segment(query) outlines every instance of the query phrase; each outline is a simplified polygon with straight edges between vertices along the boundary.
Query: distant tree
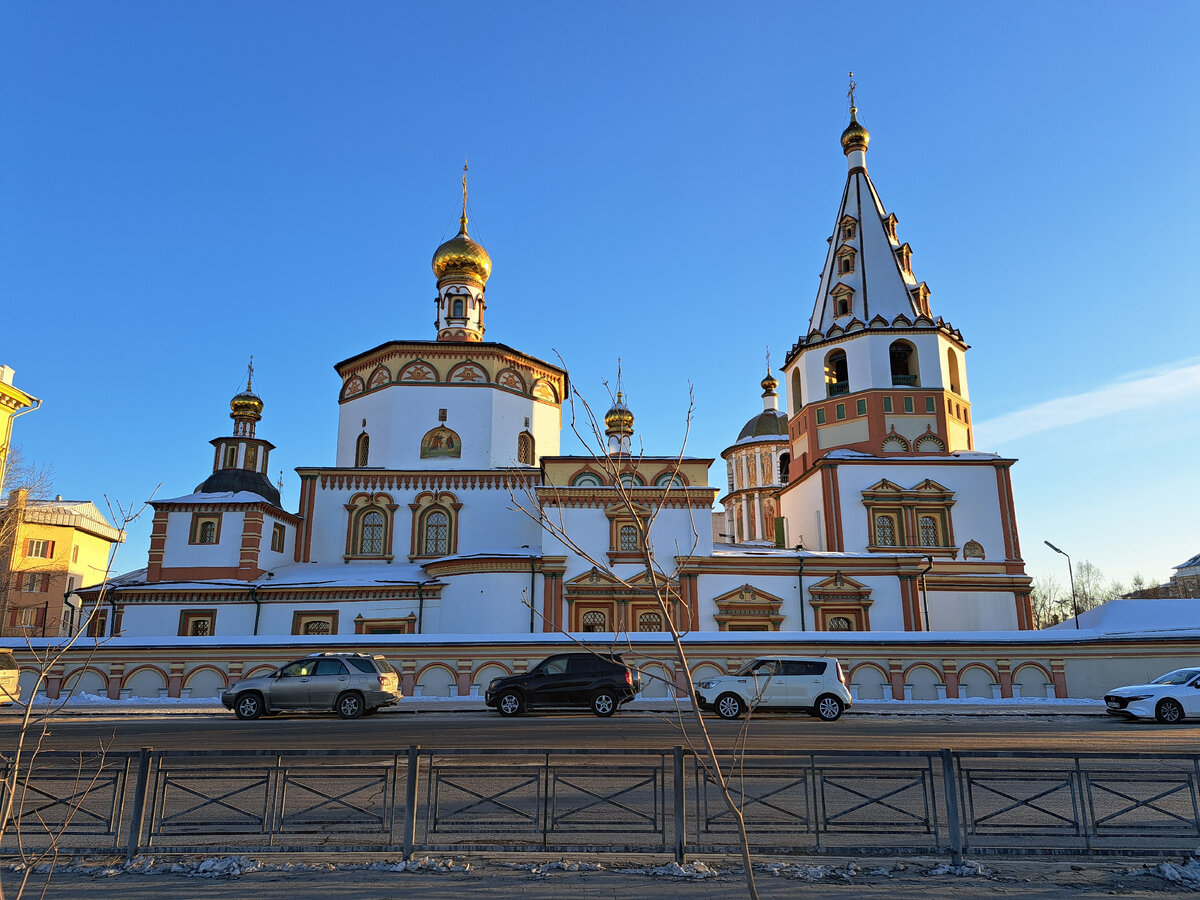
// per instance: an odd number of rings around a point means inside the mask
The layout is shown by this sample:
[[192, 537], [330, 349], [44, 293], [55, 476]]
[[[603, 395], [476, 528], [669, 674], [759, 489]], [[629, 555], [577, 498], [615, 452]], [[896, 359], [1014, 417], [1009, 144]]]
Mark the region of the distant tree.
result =
[[1071, 614], [1069, 595], [1053, 575], [1042, 575], [1034, 578], [1031, 591], [1031, 601], [1035, 627], [1041, 629], [1061, 622]]
[[1074, 578], [1074, 585], [1078, 607], [1081, 612], [1095, 608], [1113, 596], [1109, 592], [1110, 586], [1106, 584], [1104, 576], [1100, 569], [1088, 560], [1083, 560], [1075, 563]]

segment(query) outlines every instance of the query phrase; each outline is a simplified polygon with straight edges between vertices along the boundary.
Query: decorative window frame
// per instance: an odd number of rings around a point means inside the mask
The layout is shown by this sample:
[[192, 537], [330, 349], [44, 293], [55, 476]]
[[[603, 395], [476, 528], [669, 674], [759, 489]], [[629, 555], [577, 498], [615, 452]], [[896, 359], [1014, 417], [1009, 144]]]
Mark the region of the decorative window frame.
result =
[[[867, 552], [919, 552], [923, 554], [957, 559], [960, 548], [954, 545], [952, 509], [956, 502], [954, 492], [928, 478], [908, 490], [885, 479], [862, 492], [862, 500], [867, 512], [868, 535]], [[877, 543], [876, 517], [881, 515], [893, 517], [897, 541], [894, 546]], [[921, 544], [920, 519], [924, 516], [933, 517], [940, 542], [936, 547]]]
[[719, 631], [778, 631], [785, 618], [782, 612], [783, 599], [747, 583], [731, 591], [713, 598], [717, 609], [714, 617]]
[[[347, 534], [344, 561], [366, 559], [392, 561], [395, 519], [395, 510], [399, 507], [387, 493], [358, 493], [351, 497], [345, 507], [348, 513], [347, 522]], [[384, 531], [381, 554], [367, 554], [360, 552], [360, 543], [362, 521], [366, 514], [373, 511], [380, 512], [384, 519]]]
[[830, 291], [830, 295], [834, 302], [834, 317], [839, 319], [853, 315], [855, 290], [844, 283], [839, 283]]
[[243, 468], [250, 471], [258, 471], [258, 447], [254, 444], [248, 444], [245, 449], [243, 457]]
[[367, 619], [360, 615], [354, 619], [355, 634], [416, 634], [417, 617], [415, 613], [411, 613], [404, 617]]
[[369, 465], [370, 442], [369, 434], [364, 430], [356, 437], [354, 456], [354, 467], [365, 467]]
[[[298, 610], [293, 612], [291, 635], [298, 635], [325, 634], [332, 635], [338, 635], [339, 610]], [[306, 630], [307, 626], [314, 622], [328, 622], [330, 629], [326, 632], [311, 632]]]
[[286, 545], [286, 526], [281, 523], [273, 523], [272, 528], [270, 547], [271, 551], [283, 553]]
[[[567, 630], [573, 632], [584, 632], [584, 620], [588, 613], [603, 612], [607, 625], [606, 631], [613, 632], [632, 631], [643, 613], [650, 612], [661, 614], [662, 610], [652, 588], [654, 581], [667, 599], [672, 619], [680, 628], [680, 583], [662, 574], [653, 574], [645, 570], [621, 580], [607, 572], [594, 567], [564, 583], [565, 601], [568, 607]], [[641, 589], [636, 586], [645, 583], [647, 588]]]
[[838, 276], [855, 273], [857, 250], [853, 247], [844, 243], [838, 250], [836, 254], [837, 268], [836, 272]]
[[855, 239], [857, 235], [857, 228], [858, 220], [849, 214], [845, 214], [839, 222], [839, 234], [842, 241]]
[[602, 474], [589, 469], [584, 469], [574, 474], [569, 481], [569, 487], [592, 488], [601, 487], [605, 486], [605, 480]]
[[[608, 558], [611, 563], [630, 562], [643, 562], [645, 558], [644, 551], [644, 543], [649, 534], [651, 511], [641, 504], [615, 504], [605, 509], [605, 514], [609, 522], [609, 541]], [[637, 536], [637, 547], [633, 549], [622, 549], [622, 530], [633, 527]]]
[[844, 617], [850, 620], [855, 631], [870, 631], [869, 611], [873, 602], [871, 589], [864, 584], [846, 576], [839, 569], [833, 576], [809, 587], [809, 603], [814, 612], [814, 623], [817, 630], [828, 631], [829, 620], [835, 617]]
[[528, 431], [521, 431], [517, 437], [517, 463], [520, 465], [535, 466], [536, 454], [535, 450], [536, 446], [534, 436]]
[[223, 468], [228, 469], [237, 468], [238, 452], [236, 445], [230, 444], [225, 447]]
[[[193, 513], [189, 533], [189, 545], [217, 546], [221, 539], [221, 533], [222, 513]], [[200, 541], [201, 529], [205, 523], [211, 523], [215, 526], [213, 534], [215, 538], [211, 541]]]
[[[412, 515], [411, 543], [408, 557], [410, 561], [440, 558], [456, 554], [459, 529], [459, 515], [462, 505], [454, 494], [447, 491], [436, 492], [425, 491], [418, 495], [409, 505]], [[426, 522], [430, 514], [436, 511], [441, 511], [447, 515], [447, 553], [429, 554], [424, 552], [426, 533]]]
[[[217, 609], [186, 609], [180, 611], [179, 617], [178, 636], [183, 637], [210, 637], [215, 635], [215, 625], [217, 614]], [[202, 635], [192, 634], [192, 628], [194, 624], [205, 621], [209, 624], [207, 634]]]

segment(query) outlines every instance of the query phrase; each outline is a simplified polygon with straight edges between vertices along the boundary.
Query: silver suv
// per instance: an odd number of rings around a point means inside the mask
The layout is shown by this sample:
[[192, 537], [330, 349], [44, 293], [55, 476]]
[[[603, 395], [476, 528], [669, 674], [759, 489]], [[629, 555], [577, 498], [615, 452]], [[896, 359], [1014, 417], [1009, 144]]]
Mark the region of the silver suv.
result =
[[833, 658], [775, 657], [761, 657], [748, 662], [736, 674], [705, 680], [696, 685], [697, 700], [702, 710], [714, 710], [724, 719], [737, 719], [748, 709], [799, 708], [825, 721], [836, 721], [852, 703], [852, 697], [844, 682], [844, 676], [839, 661]]
[[395, 704], [402, 698], [397, 672], [383, 657], [357, 653], [326, 653], [314, 654], [287, 664], [274, 673], [240, 680], [223, 692], [221, 699], [226, 708], [234, 710], [239, 719], [253, 719], [283, 711], [301, 710], [318, 711], [337, 711], [342, 718], [351, 719], [373, 714], [383, 707]]

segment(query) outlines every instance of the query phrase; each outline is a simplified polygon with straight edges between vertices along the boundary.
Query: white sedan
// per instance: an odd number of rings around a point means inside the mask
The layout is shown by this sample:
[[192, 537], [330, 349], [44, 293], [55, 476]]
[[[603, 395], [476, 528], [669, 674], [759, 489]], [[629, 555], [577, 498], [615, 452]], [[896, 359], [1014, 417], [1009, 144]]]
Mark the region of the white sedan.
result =
[[1200, 717], [1200, 668], [1184, 668], [1167, 673], [1146, 684], [1115, 688], [1104, 696], [1108, 714], [1129, 718], [1153, 718], [1162, 723], [1172, 724], [1182, 721], [1186, 717]]

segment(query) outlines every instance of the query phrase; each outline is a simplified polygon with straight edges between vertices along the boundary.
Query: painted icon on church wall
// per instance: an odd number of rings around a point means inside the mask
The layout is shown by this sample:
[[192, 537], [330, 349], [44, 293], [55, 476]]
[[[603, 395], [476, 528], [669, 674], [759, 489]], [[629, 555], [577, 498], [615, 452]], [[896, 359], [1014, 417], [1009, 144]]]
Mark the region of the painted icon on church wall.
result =
[[421, 440], [420, 458], [461, 458], [461, 441], [456, 432], [444, 426], [438, 426], [427, 433]]

